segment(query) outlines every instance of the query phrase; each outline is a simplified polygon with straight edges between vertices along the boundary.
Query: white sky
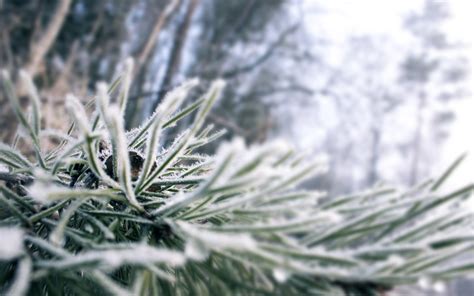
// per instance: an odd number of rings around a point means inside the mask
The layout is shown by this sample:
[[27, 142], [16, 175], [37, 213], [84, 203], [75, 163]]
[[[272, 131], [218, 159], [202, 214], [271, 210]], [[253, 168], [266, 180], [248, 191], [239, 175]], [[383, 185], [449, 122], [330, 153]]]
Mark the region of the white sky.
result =
[[[474, 124], [474, 98], [471, 93], [471, 98], [456, 103], [455, 109], [458, 117], [452, 128], [452, 132], [443, 152], [443, 158], [442, 165], [446, 166], [457, 156], [464, 152], [468, 152], [469, 154], [467, 159], [453, 177], [450, 184], [452, 186], [458, 186], [474, 180], [474, 134], [473, 130]], [[449, 26], [449, 32], [453, 37], [470, 44], [470, 50], [471, 72], [474, 59], [474, 52], [472, 47], [474, 36], [471, 30], [474, 26], [474, 21], [472, 15], [474, 8], [474, 2], [470, 0], [450, 0], [453, 11], [453, 18]], [[471, 92], [474, 91], [474, 84], [473, 75], [471, 75]]]
[[[464, 150], [469, 151], [470, 156], [461, 171], [464, 177], [457, 180], [462, 181], [472, 181], [474, 169], [474, 135], [472, 130], [474, 126], [474, 118], [473, 114], [474, 110], [474, 99], [471, 93], [471, 98], [458, 106], [458, 113], [459, 119], [454, 129], [452, 138], [446, 150], [447, 154], [458, 153], [459, 150]], [[462, 36], [470, 43], [470, 50], [471, 72], [472, 70], [472, 64], [474, 61], [473, 35], [470, 29], [474, 28], [474, 23], [472, 15], [474, 8], [474, 2], [468, 1], [458, 0], [457, 13], [457, 21], [455, 26], [453, 26], [453, 30], [457, 35]], [[474, 74], [471, 74], [471, 92], [474, 91]]]
[[[305, 0], [303, 3], [306, 26], [316, 31], [322, 31], [329, 35], [336, 42], [341, 42], [349, 35], [354, 33], [387, 34], [392, 35], [397, 41], [402, 42], [405, 37], [401, 32], [401, 23], [404, 15], [414, 10], [421, 10], [424, 0], [333, 0], [329, 1], [313, 0]], [[460, 154], [467, 151], [469, 156], [462, 166], [456, 173], [448, 187], [457, 186], [473, 181], [474, 163], [474, 100], [472, 96], [467, 99], [455, 103], [456, 119], [451, 129], [451, 134], [444, 147], [438, 169], [440, 171], [449, 164]], [[474, 50], [472, 46], [474, 35], [471, 30], [474, 26], [474, 19], [472, 15], [474, 8], [474, 0], [438, 0], [442, 1], [448, 1], [453, 16], [447, 26], [449, 36], [455, 40], [460, 40], [471, 45], [470, 55], [471, 65], [474, 60]], [[471, 89], [474, 90], [474, 81], [471, 75]], [[320, 14], [321, 7], [326, 13]], [[337, 60], [337, 52], [334, 56]]]

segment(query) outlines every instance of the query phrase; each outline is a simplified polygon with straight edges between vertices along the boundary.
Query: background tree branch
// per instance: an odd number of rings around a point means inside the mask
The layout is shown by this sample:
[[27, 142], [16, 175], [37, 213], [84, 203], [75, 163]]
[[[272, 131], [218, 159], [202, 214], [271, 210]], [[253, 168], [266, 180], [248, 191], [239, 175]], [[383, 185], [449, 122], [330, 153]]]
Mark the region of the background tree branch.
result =
[[274, 53], [279, 46], [284, 42], [287, 37], [298, 29], [299, 24], [294, 24], [282, 32], [277, 39], [277, 40], [270, 44], [264, 53], [259, 57], [252, 62], [246, 65], [229, 70], [222, 73], [222, 77], [228, 79], [241, 74], [252, 71], [254, 69], [265, 62], [270, 58], [271, 58]]
[[[166, 68], [165, 75], [162, 81], [160, 89], [165, 89], [170, 87], [173, 82], [173, 80], [180, 67], [182, 54], [188, 34], [188, 33], [192, 18], [196, 10], [197, 5], [199, 4], [200, 0], [190, 0], [187, 7], [186, 12], [183, 18], [177, 27], [173, 37], [173, 44], [170, 50], [170, 55]], [[151, 110], [154, 110], [163, 97], [164, 92], [159, 92], [157, 97], [153, 103]]]
[[164, 26], [169, 18], [172, 14], [177, 8], [179, 6], [180, 0], [171, 0], [157, 19], [153, 28], [153, 29], [147, 39], [145, 45], [137, 56], [136, 58], [137, 62], [135, 73], [139, 73], [145, 62], [149, 57], [153, 48], [156, 44], [156, 42]]
[[57, 36], [63, 25], [65, 18], [69, 11], [71, 3], [71, 0], [61, 0], [56, 9], [54, 14], [52, 18], [48, 24], [44, 32], [40, 34], [40, 39], [33, 42], [30, 48], [30, 56], [28, 64], [25, 67], [28, 72], [33, 76], [38, 72], [38, 68], [41, 62], [52, 46]]

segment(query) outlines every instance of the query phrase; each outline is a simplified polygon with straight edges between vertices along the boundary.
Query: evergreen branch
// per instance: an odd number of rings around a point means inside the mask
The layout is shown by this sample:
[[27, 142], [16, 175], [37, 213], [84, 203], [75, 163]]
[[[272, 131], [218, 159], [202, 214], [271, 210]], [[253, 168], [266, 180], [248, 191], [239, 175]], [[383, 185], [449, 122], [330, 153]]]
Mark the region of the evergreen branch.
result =
[[[94, 100], [85, 106], [70, 94], [67, 98], [67, 109], [74, 121], [66, 134], [42, 130], [35, 86], [29, 85], [34, 111], [29, 119], [23, 112], [14, 97], [10, 99], [37, 152], [38, 163], [34, 163], [10, 146], [0, 143], [0, 161], [5, 170], [0, 172], [0, 179], [6, 183], [0, 186], [0, 230], [7, 243], [0, 245], [0, 292], [27, 294], [38, 288], [48, 294], [108, 293], [115, 295], [143, 294], [149, 291], [162, 295], [209, 295], [218, 290], [224, 294], [261, 295], [381, 295], [394, 286], [420, 282], [438, 287], [444, 282], [458, 277], [471, 276], [474, 270], [472, 259], [458, 263], [456, 259], [474, 252], [472, 196], [474, 185], [470, 184], [443, 195], [438, 191], [461, 162], [463, 155], [438, 178], [405, 190], [382, 187], [343, 197], [327, 197], [324, 192], [300, 190], [301, 182], [326, 171], [326, 165], [277, 142], [251, 147], [236, 139], [220, 146], [215, 156], [199, 154], [195, 150], [222, 136], [222, 132], [212, 133], [213, 125], [204, 127], [205, 120], [222, 91], [223, 81], [215, 82], [204, 96], [180, 110], [189, 90], [197, 84], [197, 80], [191, 80], [171, 92], [148, 120], [139, 128], [126, 132], [123, 127], [123, 111], [130, 87], [131, 65], [128, 60], [127, 73], [118, 77], [108, 89], [102, 83]], [[160, 147], [160, 133], [197, 110], [190, 127], [179, 135], [170, 147]], [[61, 143], [43, 158], [37, 138], [50, 134], [62, 139]], [[95, 102], [97, 109], [91, 118], [86, 114]], [[115, 94], [117, 106], [109, 105]], [[78, 136], [72, 132], [77, 126]]]

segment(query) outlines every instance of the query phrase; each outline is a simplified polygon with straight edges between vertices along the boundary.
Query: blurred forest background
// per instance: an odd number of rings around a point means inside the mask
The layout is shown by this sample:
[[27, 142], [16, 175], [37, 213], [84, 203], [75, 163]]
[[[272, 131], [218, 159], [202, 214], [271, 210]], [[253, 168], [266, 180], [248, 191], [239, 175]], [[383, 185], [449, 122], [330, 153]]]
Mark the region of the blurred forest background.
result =
[[[384, 181], [409, 186], [419, 182], [436, 172], [442, 162], [443, 147], [449, 140], [457, 119], [459, 102], [471, 101], [469, 43], [461, 36], [452, 32], [456, 19], [456, 0], [379, 1], [225, 0], [68, 0], [45, 1], [0, 0], [0, 67], [9, 70], [14, 76], [21, 67], [33, 75], [40, 89], [45, 108], [45, 127], [62, 130], [67, 119], [63, 107], [65, 93], [72, 92], [87, 101], [93, 93], [97, 80], [110, 81], [117, 76], [126, 56], [135, 57], [136, 65], [127, 114], [127, 128], [135, 127], [152, 112], [167, 91], [190, 77], [199, 77], [203, 82], [201, 92], [214, 78], [223, 77], [229, 82], [226, 92], [209, 121], [217, 127], [229, 130], [226, 137], [239, 136], [245, 138], [248, 144], [262, 142], [270, 138], [284, 137], [310, 153], [328, 155], [330, 163], [330, 173], [310, 185], [339, 195], [372, 186]], [[16, 131], [16, 122], [4, 96], [0, 93], [0, 141], [11, 142]], [[451, 287], [455, 296], [457, 287]], [[451, 160], [459, 155], [449, 155]]]

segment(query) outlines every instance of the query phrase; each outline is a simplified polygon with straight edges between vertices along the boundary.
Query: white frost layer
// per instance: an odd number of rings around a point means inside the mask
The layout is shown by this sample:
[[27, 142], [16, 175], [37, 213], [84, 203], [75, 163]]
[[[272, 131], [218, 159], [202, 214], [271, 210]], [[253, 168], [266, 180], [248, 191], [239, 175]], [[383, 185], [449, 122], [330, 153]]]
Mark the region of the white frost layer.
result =
[[229, 234], [219, 233], [202, 229], [185, 222], [179, 221], [176, 224], [187, 239], [187, 243], [185, 252], [187, 257], [193, 260], [200, 261], [204, 260], [208, 257], [211, 250], [233, 250], [237, 251], [252, 250], [257, 248], [257, 243], [250, 235], [244, 234]]
[[29, 195], [39, 202], [43, 204], [48, 204], [58, 199], [53, 196], [59, 192], [65, 192], [66, 190], [71, 191], [67, 188], [61, 187], [52, 183], [41, 181], [37, 181], [28, 187], [28, 191]]
[[186, 262], [186, 258], [183, 253], [167, 249], [157, 248], [144, 244], [137, 245], [131, 245], [126, 249], [91, 251], [78, 254], [76, 256], [55, 262], [54, 265], [59, 268], [67, 268], [78, 265], [85, 264], [89, 262], [97, 262], [103, 266], [101, 267], [116, 268], [125, 265], [136, 265], [159, 264], [166, 264], [172, 266], [178, 266], [182, 265]]
[[2, 227], [0, 230], [0, 238], [2, 238], [2, 242], [0, 245], [0, 260], [10, 260], [15, 258], [19, 256], [23, 253], [23, 233], [20, 229], [16, 228], [10, 228]]
[[144, 264], [165, 263], [174, 266], [183, 265], [186, 260], [183, 254], [175, 251], [164, 249], [159, 249], [143, 244], [129, 250], [112, 250], [90, 253], [94, 256], [97, 256], [107, 264], [113, 267], [117, 267], [124, 264]]
[[278, 268], [273, 270], [273, 276], [278, 282], [282, 283], [286, 282], [289, 277], [290, 277], [290, 273], [283, 269]]

